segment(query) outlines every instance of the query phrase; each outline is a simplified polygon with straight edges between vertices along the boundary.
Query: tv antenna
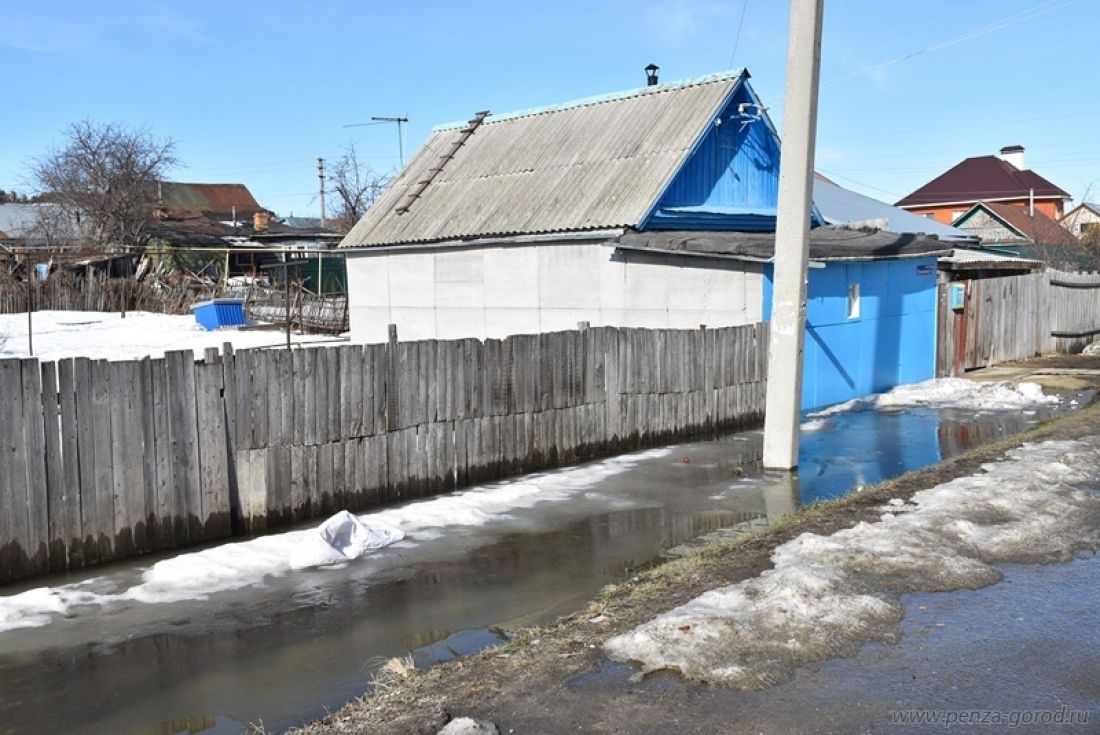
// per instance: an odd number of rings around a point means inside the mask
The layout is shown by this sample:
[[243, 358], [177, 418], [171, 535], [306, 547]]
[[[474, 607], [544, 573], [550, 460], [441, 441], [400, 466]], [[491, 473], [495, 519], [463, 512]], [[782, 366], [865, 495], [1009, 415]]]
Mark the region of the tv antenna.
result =
[[380, 125], [378, 124], [396, 123], [398, 135], [399, 158], [400, 168], [404, 168], [404, 127], [410, 120], [406, 117], [394, 117], [372, 116], [369, 122], [343, 125], [344, 128]]

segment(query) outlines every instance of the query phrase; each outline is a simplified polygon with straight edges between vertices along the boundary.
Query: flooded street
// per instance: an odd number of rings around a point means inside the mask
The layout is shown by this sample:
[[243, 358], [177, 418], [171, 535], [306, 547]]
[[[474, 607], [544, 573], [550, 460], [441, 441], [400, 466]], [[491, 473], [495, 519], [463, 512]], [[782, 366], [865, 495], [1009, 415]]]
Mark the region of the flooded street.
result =
[[[0, 631], [0, 732], [238, 733], [251, 722], [274, 732], [322, 716], [368, 689], [372, 675], [386, 658], [411, 652], [418, 667], [477, 651], [516, 627], [544, 622], [575, 609], [605, 585], [654, 560], [665, 550], [705, 533], [744, 521], [774, 519], [802, 504], [836, 496], [935, 462], [1006, 434], [1018, 432], [1054, 413], [1069, 410], [1086, 396], [1067, 396], [1059, 406], [1011, 411], [980, 412], [929, 408], [842, 412], [819, 419], [804, 434], [798, 480], [761, 474], [759, 431], [679, 445], [484, 486], [455, 496], [446, 513], [476, 509], [475, 519], [446, 522], [342, 567], [302, 570], [221, 587], [202, 598], [202, 578], [192, 581], [197, 594], [184, 599], [115, 594], [138, 587], [154, 559], [4, 590], [9, 595], [43, 586], [76, 586], [82, 595], [62, 616], [52, 615], [45, 624]], [[483, 500], [519, 488], [534, 489], [530, 501]], [[920, 624], [922, 612], [908, 619], [907, 625]], [[539, 502], [538, 488], [552, 489]], [[853, 661], [824, 663], [815, 670]]]

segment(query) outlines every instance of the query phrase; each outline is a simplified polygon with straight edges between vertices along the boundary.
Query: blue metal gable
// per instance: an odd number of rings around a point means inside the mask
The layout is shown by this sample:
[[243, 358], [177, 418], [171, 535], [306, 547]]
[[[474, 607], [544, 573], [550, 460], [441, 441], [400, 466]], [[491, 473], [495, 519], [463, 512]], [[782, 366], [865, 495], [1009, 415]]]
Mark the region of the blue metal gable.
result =
[[[759, 100], [743, 76], [717, 115], [697, 142], [694, 149], [660, 197], [640, 229], [677, 229], [755, 231], [774, 231], [779, 178], [780, 144], [778, 136]], [[822, 220], [814, 210], [814, 225], [821, 224]]]

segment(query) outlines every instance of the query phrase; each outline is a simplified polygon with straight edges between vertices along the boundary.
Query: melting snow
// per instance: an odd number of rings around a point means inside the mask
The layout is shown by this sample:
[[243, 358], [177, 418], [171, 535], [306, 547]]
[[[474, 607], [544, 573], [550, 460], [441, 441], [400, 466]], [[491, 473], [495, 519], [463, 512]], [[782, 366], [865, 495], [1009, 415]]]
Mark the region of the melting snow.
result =
[[749, 689], [769, 686], [789, 678], [794, 668], [802, 663], [855, 653], [865, 641], [895, 641], [903, 611], [898, 595], [914, 591], [944, 591], [981, 587], [1000, 580], [996, 562], [1042, 563], [1069, 560], [1075, 550], [1100, 548], [1100, 496], [1080, 487], [1100, 481], [1100, 436], [1084, 440], [1029, 444], [1010, 452], [1005, 460], [985, 465], [983, 474], [960, 478], [914, 495], [906, 513], [885, 513], [881, 522], [859, 524], [828, 536], [806, 533], [778, 547], [773, 554], [774, 568], [753, 579], [709, 592], [605, 643], [605, 649], [613, 660], [639, 662], [645, 672], [672, 668], [693, 679]]
[[76, 607], [120, 602], [167, 603], [204, 598], [218, 592], [262, 585], [268, 576], [282, 576], [303, 568], [340, 566], [384, 546], [393, 545], [406, 538], [421, 542], [440, 537], [447, 528], [479, 526], [508, 517], [509, 512], [585, 495], [605, 477], [622, 473], [644, 460], [668, 455], [670, 449], [655, 449], [552, 472], [529, 475], [518, 480], [482, 486], [361, 516], [342, 511], [315, 528], [271, 535], [236, 543], [230, 543], [165, 559], [144, 570], [141, 582], [125, 590], [105, 591], [103, 577], [57, 587], [44, 587], [0, 598], [0, 631], [46, 625], [58, 615], [71, 615]]
[[1006, 381], [982, 382], [959, 378], [938, 378], [919, 383], [895, 387], [888, 392], [856, 399], [809, 414], [810, 419], [821, 419], [844, 411], [873, 409], [896, 410], [918, 407], [947, 408], [977, 411], [988, 411], [1029, 409], [1037, 406], [1058, 404], [1061, 399], [1057, 396], [1044, 394], [1041, 386], [1035, 383]]

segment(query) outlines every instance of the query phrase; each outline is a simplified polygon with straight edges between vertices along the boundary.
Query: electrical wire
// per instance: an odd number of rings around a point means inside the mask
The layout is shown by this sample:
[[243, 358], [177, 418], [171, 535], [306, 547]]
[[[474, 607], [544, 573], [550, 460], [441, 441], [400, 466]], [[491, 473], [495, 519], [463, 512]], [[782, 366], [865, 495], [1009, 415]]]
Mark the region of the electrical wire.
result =
[[1019, 23], [1068, 6], [1076, 2], [1076, 0], [1046, 0], [1041, 3], [944, 41], [938, 42], [898, 57], [860, 68], [856, 70], [824, 81], [823, 84], [831, 84], [866, 75], [870, 72], [900, 63], [925, 54], [931, 53], [987, 35]]
[[743, 0], [742, 7], [735, 40], [727, 68], [732, 69], [738, 48], [743, 28], [747, 8], [749, 0]]

